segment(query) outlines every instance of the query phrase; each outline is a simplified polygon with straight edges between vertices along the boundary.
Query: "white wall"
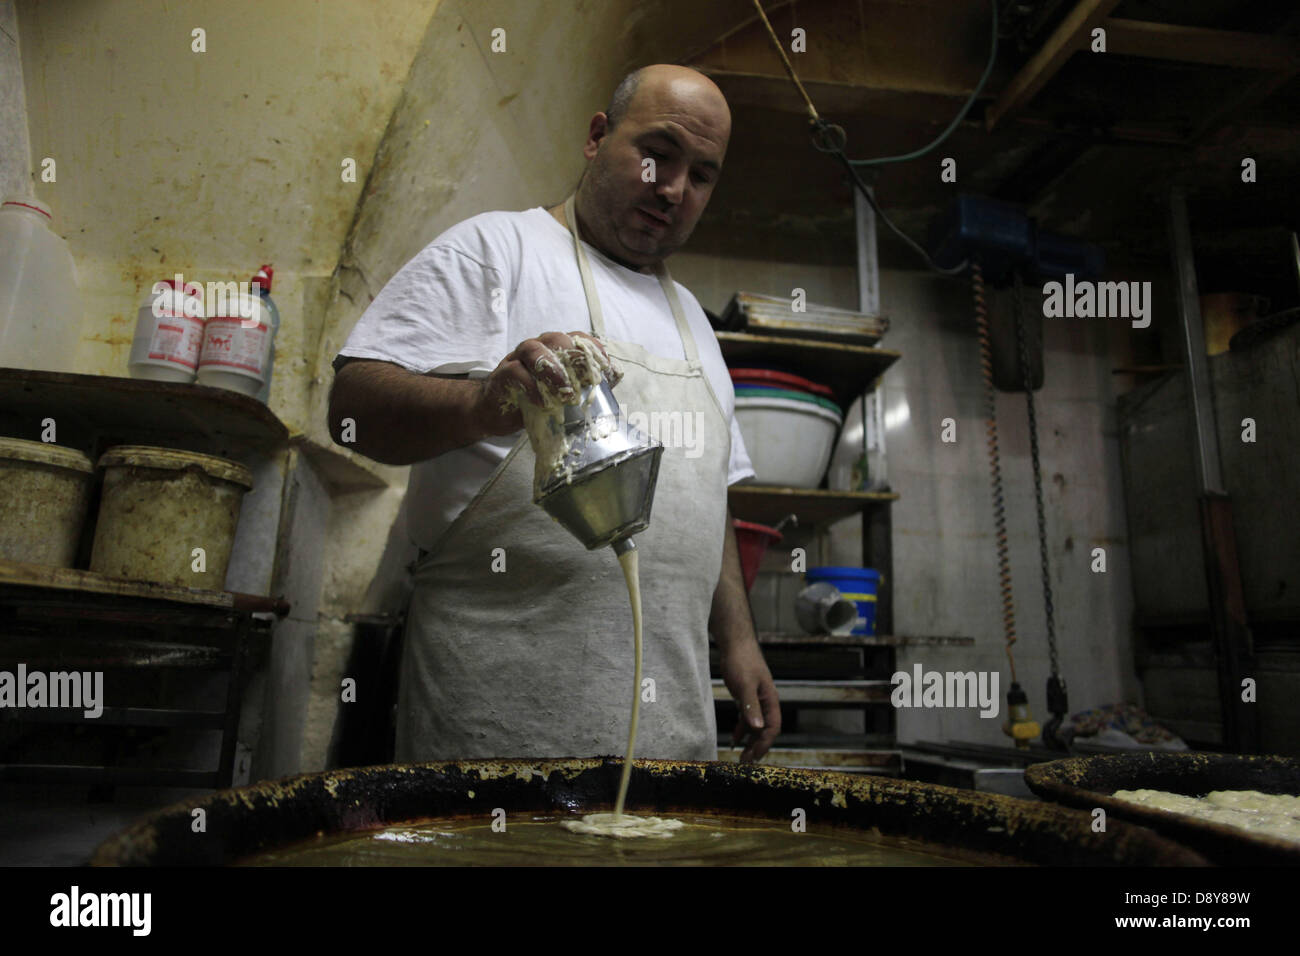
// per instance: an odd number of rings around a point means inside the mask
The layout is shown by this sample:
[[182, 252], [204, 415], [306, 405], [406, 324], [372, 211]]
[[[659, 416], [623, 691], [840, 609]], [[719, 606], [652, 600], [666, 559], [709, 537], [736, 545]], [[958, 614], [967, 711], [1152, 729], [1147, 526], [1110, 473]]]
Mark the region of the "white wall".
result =
[[[881, 344], [903, 356], [883, 377], [889, 478], [900, 499], [892, 506], [894, 569], [894, 630], [899, 635], [974, 636], [975, 646], [901, 648], [896, 665], [908, 671], [918, 661], [928, 670], [997, 670], [1003, 698], [1009, 681], [1004, 645], [978, 350], [969, 282], [912, 271], [882, 270], [880, 303], [892, 326]], [[1114, 366], [1122, 365], [1135, 333], [1113, 320], [1061, 321], [1045, 326], [1045, 385], [1036, 395], [1057, 639], [1072, 712], [1116, 701], [1141, 702], [1132, 649], [1131, 615], [1133, 607], [1115, 417]], [[1039, 722], [1046, 721], [1044, 689], [1048, 665], [1027, 421], [1023, 394], [998, 394], [997, 414], [1019, 640], [1013, 649], [1019, 678]], [[720, 313], [735, 290], [787, 296], [795, 285], [806, 289], [811, 302], [855, 309], [857, 297], [854, 269], [714, 257], [697, 253], [682, 253], [670, 260], [674, 277], [691, 288], [705, 307]], [[899, 710], [898, 739], [963, 740], [1006, 745], [997, 720], [981, 720], [969, 711]], [[861, 564], [860, 521], [850, 518], [833, 527], [830, 563]], [[1094, 575], [1089, 566], [1093, 547], [1106, 548], [1107, 573]], [[956, 420], [957, 442], [940, 441], [941, 419]], [[1027, 307], [1034, 307], [1035, 291], [1026, 288]]]

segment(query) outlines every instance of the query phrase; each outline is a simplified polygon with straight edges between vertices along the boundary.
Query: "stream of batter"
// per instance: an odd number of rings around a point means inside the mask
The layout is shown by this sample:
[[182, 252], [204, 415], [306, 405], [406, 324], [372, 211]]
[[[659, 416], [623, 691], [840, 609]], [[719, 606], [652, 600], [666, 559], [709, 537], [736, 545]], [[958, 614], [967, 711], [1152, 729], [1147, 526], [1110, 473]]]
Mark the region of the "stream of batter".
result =
[[[571, 445], [564, 426], [564, 407], [568, 398], [576, 399], [583, 388], [598, 384], [604, 376], [613, 386], [622, 378], [621, 370], [588, 340], [575, 335], [573, 350], [550, 352], [537, 360], [534, 369], [542, 402], [540, 406], [532, 404], [516, 389], [502, 407], [503, 411], [516, 407], [520, 408], [535, 457], [534, 494], [540, 494], [542, 483], [563, 467]], [[633, 613], [634, 635], [634, 673], [631, 714], [626, 753], [615, 808], [612, 813], [587, 814], [580, 820], [565, 821], [563, 825], [573, 832], [619, 838], [644, 837], [668, 837], [683, 825], [680, 821], [655, 817], [641, 817], [623, 813], [628, 788], [638, 726], [642, 664], [642, 607], [639, 583], [638, 550], [632, 548], [619, 555]], [[556, 391], [541, 373], [548, 367], [559, 367], [574, 387], [563, 394]], [[596, 439], [616, 423], [593, 420], [588, 411], [586, 426]]]
[[586, 814], [581, 820], [564, 821], [563, 826], [572, 832], [618, 838], [647, 837], [665, 838], [684, 826], [680, 821], [656, 817], [642, 817], [623, 813], [629, 783], [639, 719], [640, 688], [642, 669], [642, 605], [639, 584], [638, 549], [632, 548], [619, 555], [632, 609], [634, 630], [634, 675], [631, 712], [627, 747], [614, 812]]

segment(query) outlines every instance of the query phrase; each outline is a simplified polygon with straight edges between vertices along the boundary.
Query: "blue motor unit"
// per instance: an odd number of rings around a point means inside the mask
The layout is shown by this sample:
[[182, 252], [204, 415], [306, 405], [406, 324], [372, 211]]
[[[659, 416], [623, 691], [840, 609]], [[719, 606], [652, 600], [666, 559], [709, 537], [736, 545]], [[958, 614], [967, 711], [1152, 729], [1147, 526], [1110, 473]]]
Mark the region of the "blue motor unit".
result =
[[948, 269], [968, 258], [979, 261], [989, 282], [997, 284], [1009, 279], [1013, 271], [1018, 271], [1024, 276], [1061, 277], [1071, 272], [1077, 279], [1097, 279], [1103, 274], [1105, 263], [1104, 253], [1097, 245], [1037, 230], [1037, 223], [1014, 205], [978, 196], [960, 196], [931, 226], [928, 242], [935, 264]]

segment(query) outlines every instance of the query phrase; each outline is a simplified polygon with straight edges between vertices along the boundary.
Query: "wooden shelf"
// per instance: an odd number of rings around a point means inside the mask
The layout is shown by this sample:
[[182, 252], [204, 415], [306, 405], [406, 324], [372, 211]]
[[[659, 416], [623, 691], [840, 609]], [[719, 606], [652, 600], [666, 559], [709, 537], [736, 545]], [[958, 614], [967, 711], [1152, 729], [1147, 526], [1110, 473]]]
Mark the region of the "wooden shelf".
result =
[[815, 646], [868, 647], [885, 646], [890, 647], [913, 646], [973, 646], [975, 642], [973, 637], [873, 635], [844, 635], [761, 632], [757, 635], [760, 645], [785, 646]]
[[734, 518], [762, 524], [774, 524], [790, 513], [796, 514], [801, 527], [828, 524], [846, 517], [861, 514], [870, 509], [885, 506], [899, 498], [895, 492], [854, 492], [817, 489], [800, 489], [751, 484], [734, 485], [728, 489], [729, 504]]
[[[156, 727], [197, 730], [223, 730], [227, 717], [225, 712], [172, 708], [126, 707], [105, 707], [95, 719], [95, 726]], [[0, 711], [0, 722], [85, 725], [84, 708], [43, 708]]]
[[85, 375], [0, 367], [0, 433], [28, 440], [41, 440], [42, 420], [54, 417], [57, 427], [57, 443], [94, 454], [108, 444], [158, 444], [197, 452], [239, 457], [250, 449], [267, 451], [286, 446], [289, 430], [261, 401], [233, 391], [195, 384], [164, 383], [113, 376]]
[[[889, 702], [893, 687], [890, 680], [788, 680], [776, 678], [773, 683], [782, 704], [808, 704], [847, 705]], [[732, 697], [723, 680], [715, 678], [712, 682], [714, 701], [733, 701]]]
[[222, 772], [187, 769], [161, 769], [125, 767], [81, 766], [37, 764], [0, 764], [0, 780], [26, 783], [63, 784], [111, 786], [133, 785], [215, 789], [230, 785], [228, 776]]
[[223, 591], [188, 588], [171, 585], [125, 580], [85, 570], [61, 568], [0, 559], [0, 585], [67, 593], [69, 597], [89, 594], [141, 599], [230, 610], [236, 612], [286, 614], [289, 606], [281, 599]]
[[[35, 662], [53, 661], [56, 668], [65, 670], [142, 669], [158, 668], [224, 670], [230, 667], [231, 651], [208, 645], [160, 642], [96, 635], [88, 638], [61, 636], [53, 638], [48, 634], [31, 634], [20, 636], [0, 636], [0, 664], [23, 662], [33, 666]], [[32, 621], [35, 615], [20, 613], [17, 619], [24, 624]]]
[[744, 367], [748, 362], [759, 365], [778, 364], [795, 374], [829, 386], [837, 403], [846, 409], [863, 394], [873, 388], [877, 379], [901, 357], [901, 353], [886, 349], [816, 340], [735, 332], [716, 332], [725, 363], [733, 367]]
[[[13, 657], [29, 666], [100, 670], [195, 668], [225, 674], [225, 708], [215, 711], [206, 698], [193, 700], [195, 707], [178, 706], [156, 686], [146, 697], [115, 680], [97, 718], [77, 708], [16, 709], [0, 714], [4, 725], [60, 724], [97, 727], [98, 745], [71, 743], [82, 757], [105, 760], [105, 764], [0, 763], [0, 781], [115, 786], [131, 785], [209, 787], [231, 786], [247, 661], [264, 655], [270, 646], [270, 613], [288, 613], [288, 604], [279, 599], [115, 578], [86, 570], [59, 568], [0, 559], [0, 608], [7, 632], [0, 636], [0, 663]], [[220, 749], [215, 770], [189, 770], [166, 767], [117, 766], [117, 748], [137, 726], [166, 731], [210, 731], [220, 733]], [[43, 749], [38, 736], [30, 738], [34, 748]], [[182, 682], [195, 697], [195, 683]]]

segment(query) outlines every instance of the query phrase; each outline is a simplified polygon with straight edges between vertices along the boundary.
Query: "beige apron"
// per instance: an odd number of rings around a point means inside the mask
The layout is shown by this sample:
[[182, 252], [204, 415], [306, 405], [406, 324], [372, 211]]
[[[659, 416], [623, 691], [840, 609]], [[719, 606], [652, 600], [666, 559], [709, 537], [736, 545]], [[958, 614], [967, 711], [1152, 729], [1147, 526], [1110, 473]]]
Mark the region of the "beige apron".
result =
[[[541, 758], [622, 754], [626, 748], [634, 668], [632, 615], [619, 564], [611, 548], [589, 551], [533, 502], [534, 454], [524, 433], [476, 496], [414, 569], [398, 707], [396, 756], [399, 761], [509, 757]], [[658, 357], [631, 343], [603, 340], [625, 375], [614, 391], [624, 413], [645, 432], [637, 413], [682, 426], [656, 435], [665, 443], [649, 529], [637, 536], [644, 615], [644, 663], [637, 757], [715, 760], [717, 735], [709, 669], [707, 625], [723, 552], [730, 429], [701, 365], [694, 340], [668, 272], [661, 264], [658, 273], [684, 346], [685, 361]], [[571, 196], [565, 206], [594, 331], [604, 339], [604, 320], [583, 243], [578, 240]], [[505, 571], [493, 571], [497, 548], [504, 551]]]

